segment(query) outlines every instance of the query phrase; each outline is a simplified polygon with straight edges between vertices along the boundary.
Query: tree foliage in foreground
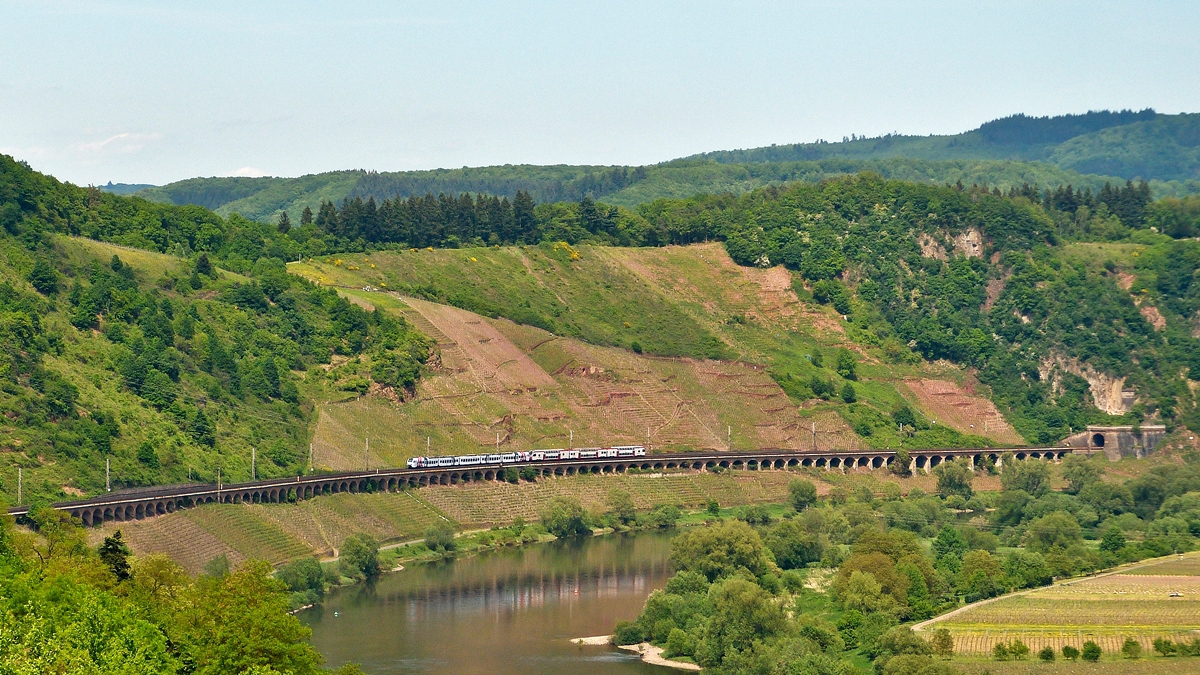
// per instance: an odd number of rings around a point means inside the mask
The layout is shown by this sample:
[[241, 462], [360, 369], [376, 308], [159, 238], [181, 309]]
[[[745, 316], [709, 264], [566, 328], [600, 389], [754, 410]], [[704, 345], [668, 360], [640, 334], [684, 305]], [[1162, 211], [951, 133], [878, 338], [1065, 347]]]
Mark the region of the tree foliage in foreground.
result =
[[[271, 577], [271, 567], [263, 561], [249, 561], [231, 574], [190, 579], [180, 566], [159, 554], [134, 559], [131, 565], [113, 564], [126, 561], [118, 538], [107, 542], [99, 553], [87, 547], [82, 531], [62, 513], [43, 509], [32, 514], [38, 533], [16, 531], [7, 517], [0, 524], [0, 670], [7, 673], [117, 674], [121, 673], [223, 675], [246, 672], [303, 675], [321, 673], [321, 657], [307, 641], [311, 631], [289, 612], [289, 598], [286, 583]], [[124, 579], [113, 570], [128, 570]]]

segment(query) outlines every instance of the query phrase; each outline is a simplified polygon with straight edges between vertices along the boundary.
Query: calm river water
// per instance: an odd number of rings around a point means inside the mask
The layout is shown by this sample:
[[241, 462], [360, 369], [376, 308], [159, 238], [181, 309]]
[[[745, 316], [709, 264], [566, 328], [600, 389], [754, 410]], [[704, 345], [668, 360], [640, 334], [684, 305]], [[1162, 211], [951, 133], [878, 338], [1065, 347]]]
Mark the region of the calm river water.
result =
[[612, 647], [582, 647], [569, 643], [569, 638], [609, 634], [616, 621], [636, 618], [649, 592], [666, 584], [670, 533], [643, 533], [584, 538], [485, 554], [443, 563], [412, 566], [400, 572], [383, 576], [373, 587], [355, 586], [331, 594], [321, 608], [301, 613], [300, 618], [313, 629], [312, 642], [332, 667], [356, 661], [371, 675], [407, 673], [505, 675], [510, 674], [633, 675], [675, 672], [646, 664]]

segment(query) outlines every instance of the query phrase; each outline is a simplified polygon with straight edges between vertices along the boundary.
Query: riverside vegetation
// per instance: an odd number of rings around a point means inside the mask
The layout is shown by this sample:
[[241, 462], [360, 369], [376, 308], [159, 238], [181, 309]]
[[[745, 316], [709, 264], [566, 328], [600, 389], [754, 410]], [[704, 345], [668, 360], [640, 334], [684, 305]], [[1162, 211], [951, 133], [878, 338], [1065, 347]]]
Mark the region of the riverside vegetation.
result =
[[[1191, 454], [1183, 463], [1165, 464], [1124, 482], [1106, 477], [1105, 462], [1072, 455], [1059, 468], [1065, 491], [1051, 491], [1052, 466], [1040, 461], [1005, 462], [1000, 493], [973, 493], [967, 468], [953, 461], [938, 467], [938, 494], [892, 490], [881, 494], [836, 492], [819, 501], [812, 484], [799, 478], [790, 485], [792, 510], [777, 520], [759, 508], [746, 508], [733, 520], [715, 518], [674, 538], [671, 557], [676, 571], [664, 590], [653, 592], [636, 621], [617, 624], [614, 639], [619, 645], [647, 641], [665, 648], [665, 657], [697, 663], [716, 673], [852, 674], [869, 665], [884, 675], [949, 675], [960, 671], [954, 660], [957, 635], [939, 625], [927, 636], [916, 634], [907, 625], [971, 602], [1018, 589], [1045, 586], [1053, 579], [1077, 576], [1126, 562], [1193, 549], [1200, 530], [1200, 459]], [[1160, 655], [1173, 656], [1200, 650], [1200, 640], [1179, 644], [1161, 635], [1135, 635], [1126, 628], [1117, 658], [1143, 657], [1140, 641], [1153, 642]], [[1092, 639], [1066, 637], [1059, 648], [1042, 647], [1032, 654], [1044, 662], [1061, 658], [1094, 661], [1112, 658]], [[1031, 649], [1015, 636], [989, 650], [998, 661], [1030, 659]], [[1018, 612], [1013, 621], [1012, 635], [1027, 622]], [[1004, 634], [1003, 621], [993, 621], [991, 634]], [[1126, 611], [1140, 601], [1131, 597]]]
[[[161, 554], [132, 559], [118, 535], [105, 541], [98, 551], [87, 547], [82, 531], [63, 513], [45, 508], [32, 514], [39, 534], [15, 531], [9, 517], [0, 518], [0, 667], [6, 673], [193, 673], [200, 674], [253, 673], [257, 675], [319, 673], [322, 658], [306, 641], [310, 631], [289, 613], [286, 584], [271, 577], [266, 562], [249, 562], [233, 573], [217, 566], [195, 580]], [[345, 666], [336, 671], [345, 675], [363, 672], [355, 666]]]

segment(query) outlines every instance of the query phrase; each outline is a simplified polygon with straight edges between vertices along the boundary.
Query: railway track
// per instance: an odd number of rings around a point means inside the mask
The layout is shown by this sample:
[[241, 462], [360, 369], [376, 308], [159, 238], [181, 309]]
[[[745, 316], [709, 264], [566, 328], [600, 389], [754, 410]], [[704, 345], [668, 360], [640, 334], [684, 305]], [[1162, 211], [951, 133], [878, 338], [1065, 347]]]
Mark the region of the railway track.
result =
[[[434, 484], [455, 484], [474, 481], [500, 479], [505, 468], [534, 469], [540, 477], [573, 475], [579, 473], [621, 473], [631, 469], [729, 469], [760, 470], [805, 467], [839, 471], [882, 468], [895, 462], [895, 451], [830, 451], [763, 450], [757, 451], [659, 454], [627, 458], [579, 459], [531, 462], [493, 466], [419, 468], [385, 468], [370, 470], [296, 476], [230, 484], [183, 484], [109, 493], [85, 499], [53, 503], [52, 508], [68, 512], [89, 527], [110, 520], [126, 521], [153, 516], [204, 503], [279, 502], [341, 492], [389, 491]], [[1009, 452], [1018, 460], [1035, 459], [1057, 460], [1073, 450], [1065, 447], [1037, 448], [972, 448], [909, 450], [912, 470], [927, 471], [942, 462], [957, 458], [967, 458], [973, 467], [986, 457], [996, 461]], [[19, 518], [27, 516], [31, 507], [23, 505], [7, 509], [10, 515]]]

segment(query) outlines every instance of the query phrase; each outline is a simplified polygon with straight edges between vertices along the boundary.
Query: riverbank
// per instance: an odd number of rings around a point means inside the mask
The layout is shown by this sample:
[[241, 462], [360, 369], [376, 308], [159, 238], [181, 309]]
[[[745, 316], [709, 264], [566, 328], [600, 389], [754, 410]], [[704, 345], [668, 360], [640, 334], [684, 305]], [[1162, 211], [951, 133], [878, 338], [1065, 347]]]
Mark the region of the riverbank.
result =
[[616, 622], [636, 617], [650, 592], [664, 587], [670, 576], [671, 531], [654, 530], [560, 539], [535, 546], [517, 547], [430, 564], [410, 565], [403, 574], [386, 574], [368, 587], [363, 585], [335, 590], [326, 597], [323, 606], [299, 614], [300, 620], [314, 631], [310, 642], [327, 657], [327, 666], [335, 668], [347, 662], [359, 662], [364, 672], [419, 672], [429, 675], [455, 675], [466, 672], [512, 675], [567, 673], [574, 675], [653, 675], [667, 671], [640, 660], [640, 655], [606, 646], [580, 647], [567, 639], [574, 636], [595, 636], [611, 632]]
[[663, 656], [664, 649], [645, 642], [635, 645], [624, 645], [617, 648], [640, 653], [642, 661], [649, 664], [667, 667], [679, 670], [690, 671], [698, 671], [702, 670], [700, 666], [694, 663], [668, 659]]
[[[384, 574], [404, 570], [406, 564], [413, 565], [470, 557], [479, 554], [558, 541], [558, 537], [548, 533], [540, 524], [527, 524], [519, 523], [511, 526], [471, 530], [455, 533], [454, 540], [456, 545], [453, 550], [431, 550], [425, 544], [423, 538], [389, 544], [379, 547], [379, 562]], [[670, 529], [703, 525], [713, 520], [736, 517], [743, 507], [718, 508], [715, 513], [707, 508], [682, 511], [672, 527], [664, 528], [646, 524], [631, 526], [621, 525], [593, 528], [589, 536], [598, 537], [610, 534]], [[319, 560], [329, 579], [338, 579], [337, 583], [330, 584], [329, 590], [362, 584], [365, 580], [341, 576], [339, 565], [340, 557], [336, 555]], [[792, 510], [790, 506], [780, 503], [761, 504], [772, 517], [776, 518]], [[321, 603], [316, 603], [294, 608], [294, 613], [312, 608]]]
[[[929, 493], [937, 485], [934, 476], [896, 477], [882, 469], [842, 473], [811, 470], [769, 471], [733, 470], [719, 473], [687, 471], [591, 475], [550, 478], [516, 484], [482, 481], [456, 485], [437, 485], [390, 493], [340, 493], [284, 504], [210, 504], [140, 520], [107, 523], [88, 530], [88, 542], [94, 546], [119, 528], [134, 555], [166, 554], [195, 576], [213, 559], [225, 555], [233, 568], [250, 559], [263, 559], [277, 566], [304, 557], [328, 558], [352, 534], [368, 534], [381, 542], [417, 542], [429, 526], [448, 523], [461, 530], [504, 528], [521, 519], [533, 523], [552, 498], [564, 496], [579, 499], [587, 511], [600, 514], [608, 510], [607, 498], [614, 490], [627, 492], [638, 511], [650, 511], [663, 504], [673, 504], [684, 510], [702, 509], [711, 500], [726, 508], [786, 501], [788, 481], [797, 477], [814, 481], [821, 495], [838, 486], [849, 493], [864, 487], [881, 492], [885, 483], [896, 482], [905, 492], [918, 487]], [[988, 489], [993, 477], [975, 477], [975, 489]]]
[[[638, 653], [642, 661], [649, 664], [687, 671], [700, 671], [701, 667], [694, 663], [668, 659], [663, 656], [664, 649], [645, 642], [633, 645], [619, 645], [619, 649]], [[571, 639], [572, 643], [581, 646], [603, 646], [612, 644], [612, 635], [603, 635]]]

